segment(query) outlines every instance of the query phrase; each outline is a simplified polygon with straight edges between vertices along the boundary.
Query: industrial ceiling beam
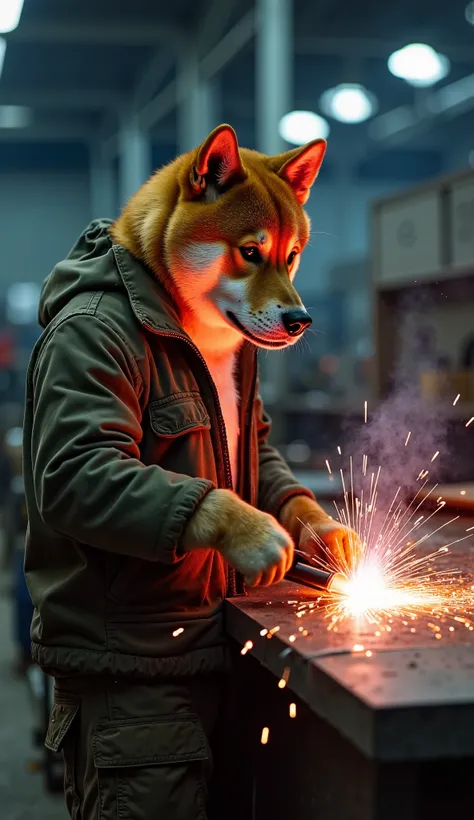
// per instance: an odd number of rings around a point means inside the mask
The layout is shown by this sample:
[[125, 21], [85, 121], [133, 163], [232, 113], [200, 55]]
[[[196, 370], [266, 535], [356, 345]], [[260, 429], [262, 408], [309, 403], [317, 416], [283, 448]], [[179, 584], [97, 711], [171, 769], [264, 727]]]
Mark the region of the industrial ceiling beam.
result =
[[61, 125], [59, 126], [46, 124], [34, 126], [27, 128], [0, 128], [0, 142], [26, 143], [49, 142], [55, 143], [80, 142], [88, 143], [91, 139], [92, 133], [91, 129], [84, 127]]
[[161, 85], [170, 71], [173, 67], [176, 60], [176, 55], [174, 51], [160, 49], [158, 52], [154, 53], [152, 57], [136, 83], [132, 96], [132, 103], [135, 108], [140, 108], [149, 100]]
[[0, 86], [0, 105], [17, 105], [29, 107], [35, 109], [55, 109], [92, 111], [101, 110], [119, 110], [123, 105], [123, 96], [115, 91], [108, 89], [99, 90], [95, 89], [68, 91], [47, 90], [47, 91], [27, 89], [25, 88], [16, 90], [8, 89], [3, 90]]
[[85, 22], [83, 20], [70, 23], [60, 23], [53, 21], [29, 23], [25, 21], [14, 31], [6, 35], [7, 39], [13, 43], [70, 44], [137, 46], [155, 46], [162, 41], [168, 44], [179, 43], [181, 38], [181, 29], [177, 26], [151, 21], [147, 23], [142, 21], [138, 23], [132, 20], [119, 22], [111, 20]]
[[207, 53], [216, 43], [220, 39], [228, 24], [235, 6], [236, 0], [208, 0], [207, 9], [205, 10], [203, 20], [200, 26], [198, 37], [198, 47], [201, 54]]
[[[222, 38], [199, 63], [199, 72], [203, 80], [210, 80], [228, 63], [232, 60], [253, 37], [256, 30], [256, 21], [254, 12], [252, 9], [242, 17]], [[143, 128], [150, 129], [171, 112], [182, 101], [182, 86], [174, 79], [152, 99], [137, 112], [138, 121]], [[117, 155], [119, 148], [118, 134], [113, 134], [104, 142], [103, 147], [104, 156], [111, 158]]]
[[[364, 58], [369, 58], [387, 60], [391, 53], [406, 44], [406, 42], [385, 40], [377, 38], [366, 38], [320, 37], [310, 35], [297, 37], [295, 43], [295, 51], [297, 55], [306, 56], [314, 55]], [[433, 44], [437, 51], [445, 55], [454, 63], [474, 63], [474, 47], [453, 45]]]
[[431, 128], [434, 122], [439, 119], [451, 119], [474, 109], [474, 74], [470, 74], [460, 80], [443, 86], [435, 91], [427, 92], [419, 104], [397, 108], [376, 117], [369, 123], [368, 130], [369, 136], [378, 143], [386, 145], [398, 145], [407, 141]]
[[[217, 44], [199, 63], [199, 74], [203, 80], [209, 80], [214, 76], [229, 62], [233, 59], [255, 34], [255, 16], [253, 11], [247, 13], [244, 17], [227, 32]], [[144, 107], [138, 114], [139, 119], [144, 128], [150, 128], [158, 122], [175, 108], [181, 101], [182, 87], [176, 81], [172, 82]]]
[[213, 49], [210, 50], [207, 56], [202, 59], [199, 70], [203, 79], [208, 80], [214, 76], [240, 52], [245, 47], [255, 34], [257, 25], [254, 11], [252, 9], [240, 19], [220, 40]]

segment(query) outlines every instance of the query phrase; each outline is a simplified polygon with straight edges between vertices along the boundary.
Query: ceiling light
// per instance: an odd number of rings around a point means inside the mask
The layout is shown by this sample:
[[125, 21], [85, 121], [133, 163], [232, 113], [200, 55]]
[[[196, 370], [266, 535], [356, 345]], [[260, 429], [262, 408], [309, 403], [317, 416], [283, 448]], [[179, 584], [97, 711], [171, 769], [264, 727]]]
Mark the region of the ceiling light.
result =
[[322, 117], [311, 111], [297, 110], [299, 111], [292, 111], [282, 117], [279, 124], [279, 135], [286, 141], [292, 144], [298, 145], [302, 145], [315, 139], [320, 138], [326, 139], [330, 131], [329, 123]]
[[3, 66], [6, 49], [7, 43], [5, 39], [1, 37], [0, 38], [0, 75], [1, 77]]
[[23, 106], [6, 105], [2, 106], [0, 104], [0, 128], [24, 128], [30, 125], [32, 117], [32, 113], [31, 109]]
[[0, 33], [7, 33], [13, 31], [18, 25], [21, 16], [24, 0], [1, 0], [0, 5]]
[[374, 95], [361, 85], [352, 83], [345, 83], [339, 85], [324, 92], [321, 97], [320, 102], [321, 108], [324, 113], [343, 123], [360, 123], [371, 117], [377, 109], [377, 101]]
[[466, 7], [465, 10], [465, 17], [467, 21], [468, 22], [472, 25], [474, 25], [474, 2], [469, 2]]
[[402, 79], [415, 87], [430, 87], [446, 77], [450, 70], [450, 63], [447, 57], [436, 52], [431, 46], [420, 43], [412, 43], [399, 50], [395, 51], [388, 59], [388, 68], [393, 75]]

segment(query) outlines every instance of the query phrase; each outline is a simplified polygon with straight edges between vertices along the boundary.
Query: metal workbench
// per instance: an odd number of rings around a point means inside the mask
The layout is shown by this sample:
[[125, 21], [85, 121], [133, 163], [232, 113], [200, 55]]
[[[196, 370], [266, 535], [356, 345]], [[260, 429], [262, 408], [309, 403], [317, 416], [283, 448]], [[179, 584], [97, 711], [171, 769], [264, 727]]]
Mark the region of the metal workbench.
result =
[[[398, 625], [390, 632], [375, 636], [373, 627], [361, 635], [347, 626], [329, 634], [321, 611], [297, 619], [298, 602], [307, 601], [313, 593], [286, 581], [276, 587], [252, 592], [246, 597], [226, 602], [226, 628], [239, 647], [252, 640], [252, 650], [237, 662], [245, 691], [245, 717], [255, 749], [254, 818], [337, 820], [430, 820], [437, 818], [471, 816], [470, 772], [474, 759], [474, 632], [457, 622], [454, 633], [443, 627], [441, 639], [436, 639], [429, 615]], [[474, 543], [464, 541], [456, 555], [456, 563], [470, 573], [474, 571]], [[257, 747], [264, 724], [271, 729], [268, 745]], [[286, 667], [291, 671], [287, 686], [282, 691], [276, 685]], [[288, 714], [289, 701], [297, 702], [297, 718], [291, 721]], [[270, 639], [260, 631], [280, 626]], [[456, 529], [463, 534], [468, 525], [464, 520]], [[352, 650], [356, 643], [365, 647], [363, 652]], [[297, 630], [302, 624], [308, 632], [305, 637]]]

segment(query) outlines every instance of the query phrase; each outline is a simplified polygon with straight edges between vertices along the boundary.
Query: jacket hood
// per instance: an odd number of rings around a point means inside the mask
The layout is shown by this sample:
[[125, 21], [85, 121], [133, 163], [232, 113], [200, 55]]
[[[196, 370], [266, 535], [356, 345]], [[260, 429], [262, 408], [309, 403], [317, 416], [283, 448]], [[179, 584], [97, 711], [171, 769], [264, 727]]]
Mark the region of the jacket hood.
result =
[[173, 300], [153, 273], [124, 247], [114, 243], [109, 231], [113, 221], [109, 219], [98, 219], [91, 222], [64, 260], [58, 263], [44, 282], [40, 297], [38, 319], [44, 329], [74, 297], [83, 292], [107, 291], [122, 292], [127, 297], [138, 322], [156, 332], [161, 332], [185, 335]]
[[113, 220], [101, 219], [92, 221], [81, 235], [65, 259], [56, 265], [43, 284], [39, 304], [39, 323], [43, 328], [47, 326], [72, 298], [81, 292], [125, 289], [113, 259], [112, 240], [108, 232]]

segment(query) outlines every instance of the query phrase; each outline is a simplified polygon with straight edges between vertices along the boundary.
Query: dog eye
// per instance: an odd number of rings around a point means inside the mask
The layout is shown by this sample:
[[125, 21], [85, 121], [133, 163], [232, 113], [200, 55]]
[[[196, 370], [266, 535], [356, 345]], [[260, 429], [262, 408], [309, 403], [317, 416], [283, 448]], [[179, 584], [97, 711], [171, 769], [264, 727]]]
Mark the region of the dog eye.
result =
[[251, 263], [258, 264], [262, 261], [262, 257], [259, 250], [256, 246], [243, 246], [239, 249], [244, 260]]
[[293, 250], [289, 255], [287, 261], [287, 265], [290, 266], [291, 266], [294, 260], [297, 255], [297, 251], [295, 250]]

